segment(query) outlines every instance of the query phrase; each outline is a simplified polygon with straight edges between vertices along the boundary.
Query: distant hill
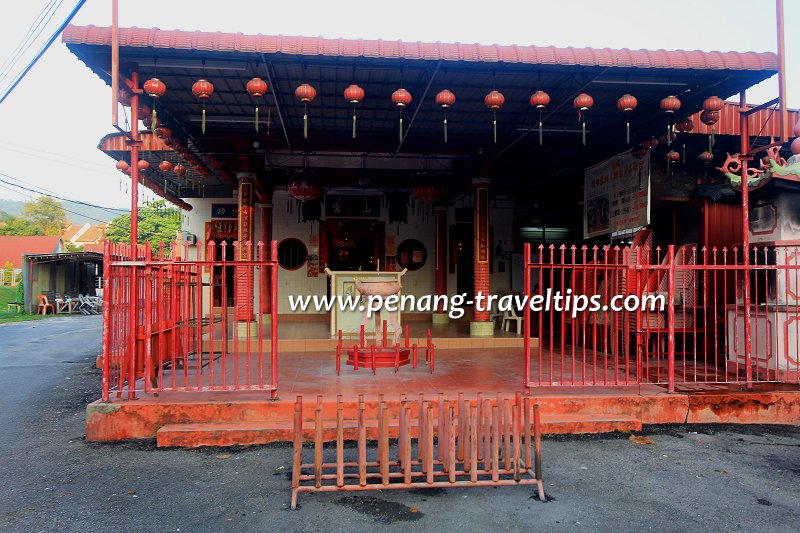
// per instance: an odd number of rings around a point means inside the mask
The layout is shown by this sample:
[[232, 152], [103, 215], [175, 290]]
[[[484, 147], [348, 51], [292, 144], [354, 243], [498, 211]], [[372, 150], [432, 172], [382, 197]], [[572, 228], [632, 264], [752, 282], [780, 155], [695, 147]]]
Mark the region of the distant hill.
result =
[[[67, 212], [67, 219], [74, 224], [81, 225], [88, 223], [93, 225], [99, 222], [109, 222], [116, 216], [127, 213], [127, 210], [120, 210], [113, 208], [104, 209], [87, 206], [67, 201], [61, 201], [62, 205]], [[0, 198], [0, 220], [3, 220], [3, 215], [21, 215], [23, 207], [25, 202]]]

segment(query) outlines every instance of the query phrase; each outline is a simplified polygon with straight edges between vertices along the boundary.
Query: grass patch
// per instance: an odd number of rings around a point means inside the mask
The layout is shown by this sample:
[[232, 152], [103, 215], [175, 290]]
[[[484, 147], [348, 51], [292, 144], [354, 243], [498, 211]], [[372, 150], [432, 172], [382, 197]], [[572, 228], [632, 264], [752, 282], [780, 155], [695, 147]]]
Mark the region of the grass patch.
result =
[[8, 303], [16, 302], [19, 301], [19, 295], [17, 287], [8, 287], [4, 286], [0, 288], [0, 324], [4, 323], [37, 320], [43, 319], [44, 317], [40, 315], [34, 315], [23, 312], [19, 313], [13, 310], [9, 311], [8, 307]]

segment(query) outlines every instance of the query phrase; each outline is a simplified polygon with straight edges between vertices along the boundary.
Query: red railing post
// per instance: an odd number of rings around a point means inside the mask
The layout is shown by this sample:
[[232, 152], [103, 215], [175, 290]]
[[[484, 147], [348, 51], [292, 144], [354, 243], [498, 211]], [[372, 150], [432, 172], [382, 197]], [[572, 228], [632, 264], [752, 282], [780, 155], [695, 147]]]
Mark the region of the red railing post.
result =
[[102, 373], [102, 402], [109, 402], [110, 359], [111, 333], [111, 321], [112, 315], [111, 311], [113, 295], [113, 290], [110, 286], [112, 262], [111, 257], [111, 241], [105, 241], [104, 246], [103, 275], [103, 324], [102, 328], [103, 334]]
[[271, 253], [270, 257], [271, 263], [271, 327], [271, 398], [275, 399], [279, 396], [277, 390], [278, 384], [278, 288], [278, 244], [276, 240], [271, 240]]
[[667, 333], [668, 367], [668, 388], [669, 392], [675, 392], [675, 337], [674, 292], [674, 244], [668, 245], [667, 260], [668, 291], [667, 300]]
[[[524, 331], [523, 346], [524, 376], [524, 381], [523, 386], [528, 394], [530, 390], [529, 386], [530, 380], [530, 302], [526, 301], [523, 312], [523, 327]], [[524, 288], [524, 296], [531, 298], [531, 275], [529, 263], [530, 259], [530, 243], [525, 243], [523, 249], [523, 266]]]

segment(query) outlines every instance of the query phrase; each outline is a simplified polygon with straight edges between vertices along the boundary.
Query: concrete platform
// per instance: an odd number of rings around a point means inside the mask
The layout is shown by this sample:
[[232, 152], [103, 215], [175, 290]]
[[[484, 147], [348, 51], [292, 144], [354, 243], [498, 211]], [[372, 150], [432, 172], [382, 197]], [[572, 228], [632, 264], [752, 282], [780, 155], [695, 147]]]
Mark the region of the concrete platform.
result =
[[[319, 394], [324, 396], [324, 416], [333, 421], [337, 394], [344, 398], [346, 418], [353, 418], [359, 395], [364, 395], [369, 416], [374, 416], [379, 395], [383, 394], [391, 409], [396, 407], [402, 394], [415, 398], [421, 393], [432, 400], [442, 393], [454, 399], [460, 392], [473, 399], [479, 391], [492, 398], [498, 393], [511, 398], [523, 385], [519, 350], [488, 349], [438, 350], [436, 372], [430, 373], [422, 360], [417, 370], [405, 365], [397, 374], [391, 369], [379, 369], [376, 374], [343, 366], [341, 376], [336, 375], [334, 353], [316, 352], [281, 354], [279, 362], [279, 398], [271, 402], [268, 391], [209, 391], [163, 392], [158, 395], [139, 393], [136, 400], [115, 399], [108, 403], [94, 402], [87, 407], [86, 435], [89, 441], [105, 441], [158, 438], [159, 446], [185, 446], [251, 444], [289, 440], [295, 398], [299, 395], [305, 398], [304, 418], [312, 419], [311, 405]], [[800, 424], [800, 386], [787, 384], [758, 384], [750, 392], [737, 385], [691, 385], [670, 395], [661, 385], [637, 386], [570, 386], [534, 388], [530, 393], [540, 405], [546, 433], [577, 433], [638, 430], [642, 424], [692, 423]]]

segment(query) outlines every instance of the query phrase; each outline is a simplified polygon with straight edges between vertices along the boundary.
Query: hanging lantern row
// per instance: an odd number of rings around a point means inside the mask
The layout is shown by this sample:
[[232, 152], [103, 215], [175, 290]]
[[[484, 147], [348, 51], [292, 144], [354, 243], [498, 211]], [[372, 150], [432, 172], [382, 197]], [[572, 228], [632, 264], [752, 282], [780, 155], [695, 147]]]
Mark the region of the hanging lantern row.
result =
[[[674, 132], [691, 132], [695, 125], [687, 118], [673, 123], [674, 114], [681, 109], [681, 101], [674, 95], [669, 95], [660, 101], [659, 108], [667, 114], [667, 133], [661, 137], [668, 147], [675, 141]], [[156, 100], [166, 94], [167, 86], [157, 78], [151, 78], [143, 84], [143, 91], [152, 98], [152, 109], [142, 108], [151, 115], [144, 120], [148, 127], [155, 128], [159, 126], [156, 109]], [[709, 152], [714, 148], [714, 126], [719, 120], [724, 101], [716, 96], [710, 96], [703, 102], [700, 120], [713, 128], [709, 138]], [[201, 79], [192, 84], [192, 92], [202, 103], [201, 133], [206, 133], [206, 102], [214, 94], [214, 85], [207, 80]], [[296, 87], [295, 96], [304, 105], [303, 126], [304, 138], [308, 139], [308, 104], [314, 101], [317, 95], [316, 89], [307, 82]], [[581, 92], [573, 101], [573, 106], [578, 112], [578, 119], [581, 124], [582, 142], [586, 146], [586, 114], [594, 105], [593, 97]], [[351, 84], [343, 92], [344, 99], [353, 106], [352, 125], [352, 137], [356, 139], [357, 121], [356, 105], [362, 102], [366, 92], [356, 84]], [[504, 94], [497, 90], [492, 90], [484, 97], [484, 104], [492, 111], [493, 143], [497, 143], [497, 112], [505, 102]], [[543, 142], [543, 120], [542, 113], [550, 103], [550, 96], [545, 91], [537, 90], [530, 96], [530, 105], [539, 112], [538, 129], [540, 147]], [[412, 103], [412, 94], [402, 87], [393, 92], [390, 100], [399, 110], [399, 141], [403, 141], [403, 110]], [[630, 144], [630, 113], [637, 108], [638, 102], [635, 96], [626, 93], [617, 100], [615, 107], [626, 115], [626, 143]], [[435, 103], [444, 109], [443, 129], [445, 144], [448, 140], [447, 110], [454, 105], [456, 98], [452, 91], [445, 89], [436, 94]], [[268, 84], [259, 77], [254, 77], [244, 86], [251, 98], [262, 98], [268, 90]], [[259, 106], [257, 102], [255, 109], [255, 131], [259, 132]]]

